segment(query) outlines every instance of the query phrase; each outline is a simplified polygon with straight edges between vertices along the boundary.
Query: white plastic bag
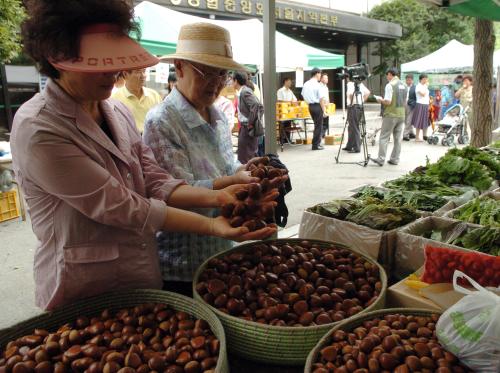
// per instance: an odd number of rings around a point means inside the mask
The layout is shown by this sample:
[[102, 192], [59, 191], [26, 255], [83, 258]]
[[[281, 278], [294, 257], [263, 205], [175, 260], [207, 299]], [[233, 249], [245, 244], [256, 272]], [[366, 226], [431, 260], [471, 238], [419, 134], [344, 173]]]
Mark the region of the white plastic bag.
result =
[[[475, 281], [461, 271], [455, 271], [453, 279], [454, 290], [467, 295], [442, 314], [436, 326], [436, 330], [439, 342], [449, 351], [456, 355], [467, 366], [477, 372], [500, 373], [500, 296], [484, 288]], [[467, 279], [477, 291], [468, 290], [457, 284], [458, 277]]]

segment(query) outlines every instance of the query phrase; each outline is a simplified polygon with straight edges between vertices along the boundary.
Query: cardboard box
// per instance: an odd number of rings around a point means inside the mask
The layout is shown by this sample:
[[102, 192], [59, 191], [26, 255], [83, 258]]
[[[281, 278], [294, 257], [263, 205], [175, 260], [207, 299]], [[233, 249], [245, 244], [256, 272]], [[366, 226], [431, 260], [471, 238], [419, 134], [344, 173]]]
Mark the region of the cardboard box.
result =
[[326, 145], [336, 145], [340, 144], [341, 138], [341, 136], [327, 135], [326, 135], [324, 139], [325, 146]]
[[312, 143], [312, 138], [307, 138], [305, 141], [304, 139], [302, 143], [304, 144], [311, 145]]
[[442, 311], [441, 307], [432, 301], [419, 295], [418, 291], [409, 287], [405, 284], [405, 280], [401, 280], [401, 281], [389, 287], [387, 291], [387, 299], [386, 304], [388, 308], [421, 308]]

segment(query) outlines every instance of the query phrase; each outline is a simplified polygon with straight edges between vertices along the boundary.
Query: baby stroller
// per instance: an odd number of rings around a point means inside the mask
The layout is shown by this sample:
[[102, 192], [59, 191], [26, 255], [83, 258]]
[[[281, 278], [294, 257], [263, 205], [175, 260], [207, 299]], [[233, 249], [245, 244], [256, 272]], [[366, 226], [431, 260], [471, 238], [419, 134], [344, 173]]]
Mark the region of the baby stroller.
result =
[[464, 110], [460, 104], [455, 104], [448, 109], [442, 119], [436, 123], [436, 126], [431, 136], [429, 136], [427, 140], [429, 144], [437, 145], [441, 138], [441, 144], [444, 146], [453, 146], [456, 138], [459, 144], [469, 144], [469, 136], [467, 132], [467, 126], [468, 122], [467, 111], [469, 110]]

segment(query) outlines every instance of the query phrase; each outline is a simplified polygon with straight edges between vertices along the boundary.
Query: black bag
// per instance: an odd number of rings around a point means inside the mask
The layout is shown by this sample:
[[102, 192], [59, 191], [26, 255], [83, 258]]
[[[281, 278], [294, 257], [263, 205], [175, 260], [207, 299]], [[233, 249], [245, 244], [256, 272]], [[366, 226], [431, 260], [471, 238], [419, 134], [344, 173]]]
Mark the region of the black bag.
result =
[[[279, 187], [279, 195], [276, 200], [277, 204], [275, 211], [275, 221], [277, 225], [281, 227], [285, 227], [287, 223], [287, 219], [289, 214], [287, 206], [285, 202], [285, 195], [292, 190], [292, 186], [290, 176], [289, 174], [286, 182]], [[284, 169], [288, 171], [287, 167], [281, 162], [277, 154], [268, 154], [266, 155], [270, 160], [270, 165], [276, 168]]]
[[264, 110], [262, 105], [257, 98], [249, 88], [245, 86], [242, 89], [240, 93], [238, 107], [242, 115], [248, 119], [248, 132], [250, 136], [255, 137], [259, 137], [264, 135], [264, 125], [262, 121]]

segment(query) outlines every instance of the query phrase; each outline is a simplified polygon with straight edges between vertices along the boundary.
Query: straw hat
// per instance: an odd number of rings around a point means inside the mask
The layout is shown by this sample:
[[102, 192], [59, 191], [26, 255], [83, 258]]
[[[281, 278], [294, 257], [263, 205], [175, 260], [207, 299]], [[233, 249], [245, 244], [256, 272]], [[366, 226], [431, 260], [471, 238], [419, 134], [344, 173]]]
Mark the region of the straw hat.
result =
[[50, 63], [58, 69], [69, 71], [92, 73], [104, 73], [140, 69], [155, 65], [159, 62], [159, 59], [152, 55], [136, 42], [127, 35], [123, 34], [118, 25], [112, 24], [102, 23], [88, 26], [83, 29], [80, 36], [80, 58], [61, 61], [51, 60]]
[[229, 70], [247, 71], [247, 68], [233, 60], [232, 48], [229, 31], [219, 26], [208, 23], [195, 23], [182, 26], [179, 34], [176, 53], [161, 57], [160, 61], [172, 63], [174, 59], [185, 60], [217, 68]]

